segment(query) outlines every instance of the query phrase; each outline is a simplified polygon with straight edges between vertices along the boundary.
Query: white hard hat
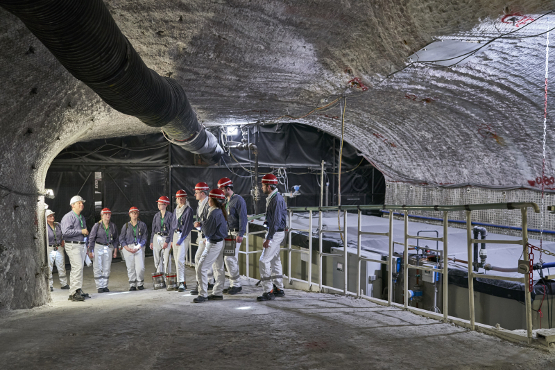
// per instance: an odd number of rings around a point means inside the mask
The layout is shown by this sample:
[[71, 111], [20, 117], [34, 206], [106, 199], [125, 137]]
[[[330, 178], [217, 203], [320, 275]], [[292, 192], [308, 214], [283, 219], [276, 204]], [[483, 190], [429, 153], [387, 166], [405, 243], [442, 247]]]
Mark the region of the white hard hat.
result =
[[47, 217], [54, 214], [56, 213], [52, 211], [53, 210], [47, 209], [45, 213], [46, 218]]
[[74, 205], [73, 204], [80, 201], [84, 203], [85, 201], [81, 196], [77, 195], [75, 196], [73, 196], [70, 201], [70, 205]]

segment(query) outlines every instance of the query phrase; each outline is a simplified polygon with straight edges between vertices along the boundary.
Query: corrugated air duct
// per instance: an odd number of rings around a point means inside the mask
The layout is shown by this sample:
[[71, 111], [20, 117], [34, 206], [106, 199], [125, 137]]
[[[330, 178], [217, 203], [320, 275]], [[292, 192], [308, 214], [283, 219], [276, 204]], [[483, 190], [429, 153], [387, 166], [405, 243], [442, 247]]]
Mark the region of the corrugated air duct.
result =
[[175, 80], [161, 76], [146, 66], [125, 36], [121, 32], [102, 0], [0, 0], [1, 6], [22, 20], [27, 27], [53, 54], [70, 73], [91, 88], [109, 105], [120, 112], [136, 117], [149, 126], [162, 128], [170, 139], [188, 151], [201, 155], [204, 161], [211, 164], [217, 162], [223, 153], [215, 137], [199, 123], [183, 89]]

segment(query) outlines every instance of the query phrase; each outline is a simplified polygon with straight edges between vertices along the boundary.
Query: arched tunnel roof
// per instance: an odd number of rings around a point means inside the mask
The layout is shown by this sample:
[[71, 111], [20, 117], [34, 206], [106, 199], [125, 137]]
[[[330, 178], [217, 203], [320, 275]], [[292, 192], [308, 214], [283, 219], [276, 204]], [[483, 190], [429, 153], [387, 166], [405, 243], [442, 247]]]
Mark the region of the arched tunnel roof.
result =
[[[538, 187], [534, 180], [541, 175], [546, 47], [546, 30], [555, 23], [555, 13], [539, 18], [555, 8], [555, 1], [476, 1], [470, 2], [416, 1], [311, 2], [221, 1], [167, 1], [105, 1], [118, 25], [148, 66], [162, 75], [174, 78], [183, 86], [200, 119], [206, 126], [255, 122], [274, 122], [281, 116], [302, 117], [316, 108], [336, 102], [330, 109], [317, 111], [297, 120], [339, 136], [341, 131], [340, 95], [346, 98], [345, 137], [382, 171], [389, 181], [404, 181], [434, 185], [466, 184], [506, 187]], [[20, 155], [29, 163], [48, 163], [63, 147], [80, 140], [157, 132], [134, 118], [118, 113], [101, 101], [91, 90], [71, 76], [15, 16], [0, 8], [1, 81], [0, 120], [4, 134], [0, 140], [5, 152], [17, 152], [25, 141], [13, 139], [38, 134], [36, 149]], [[554, 112], [553, 94], [549, 91], [547, 110], [548, 122], [546, 176], [553, 175], [551, 116]], [[408, 64], [413, 60], [447, 59], [468, 52], [470, 57], [449, 68], [449, 62]], [[11, 155], [7, 162], [19, 160]]]

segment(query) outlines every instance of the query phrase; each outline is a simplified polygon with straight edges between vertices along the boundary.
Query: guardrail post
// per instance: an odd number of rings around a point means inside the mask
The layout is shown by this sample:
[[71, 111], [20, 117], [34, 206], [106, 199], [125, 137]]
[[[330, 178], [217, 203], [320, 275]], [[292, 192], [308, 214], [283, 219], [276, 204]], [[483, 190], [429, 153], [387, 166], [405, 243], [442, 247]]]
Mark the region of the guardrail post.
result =
[[389, 215], [389, 229], [388, 233], [389, 239], [389, 259], [388, 263], [389, 267], [388, 278], [388, 304], [390, 307], [393, 299], [394, 299], [393, 294], [393, 281], [392, 277], [393, 273], [393, 253], [394, 249], [393, 240], [393, 210], [390, 210]]
[[344, 281], [345, 279], [344, 286], [344, 294], [347, 295], [348, 291], [348, 244], [347, 221], [347, 217], [348, 213], [346, 209], [344, 212], [344, 232], [343, 230], [344, 236]]
[[361, 292], [361, 281], [360, 283], [361, 277], [361, 236], [362, 238], [361, 231], [361, 210], [358, 210], [358, 214], [357, 243], [357, 271], [356, 296], [360, 298]]
[[404, 268], [403, 273], [404, 277], [403, 281], [404, 285], [404, 308], [408, 310], [408, 300], [409, 296], [408, 291], [408, 281], [409, 277], [408, 270], [409, 272], [408, 263], [408, 210], [405, 210], [404, 217], [404, 255], [403, 253]]
[[469, 314], [471, 330], [475, 330], [475, 312], [474, 299], [473, 276], [473, 268], [472, 264], [473, 258], [472, 234], [471, 225], [471, 211], [467, 210], [466, 212], [467, 240], [467, 252], [468, 259], [467, 263], [468, 273], [468, 281], [469, 303]]
[[250, 233], [249, 227], [249, 223], [248, 221], [246, 226], [245, 243], [245, 253], [246, 251], [245, 259], [246, 263], [245, 272], [247, 278], [251, 277], [250, 276], [250, 272], [249, 271], [250, 267], [250, 263], [249, 242], [249, 231]]
[[289, 284], [292, 284], [291, 273], [291, 260], [292, 254], [291, 249], [292, 229], [291, 231], [292, 225], [292, 211], [288, 211], [289, 216], [288, 225], [289, 225], [288, 230], [288, 274]]
[[323, 225], [322, 216], [323, 218], [323, 213], [320, 209], [319, 212], [319, 220], [318, 233], [319, 253], [318, 258], [319, 280], [319, 292], [322, 292], [323, 278], [323, 257], [322, 259], [323, 248], [322, 237], [323, 233], [322, 229]]
[[[530, 270], [525, 275], [525, 281], [524, 285], [525, 293], [526, 323], [527, 331], [528, 343], [532, 343], [533, 329], [532, 317], [531, 298], [531, 293], [528, 286], [529, 284]], [[527, 216], [527, 208], [521, 208], [522, 220], [522, 229], [523, 251], [523, 258], [529, 265], [528, 244]]]
[[444, 210], [443, 221], [443, 277], [442, 281], [443, 287], [443, 316], [444, 322], [448, 322], [448, 212]]
[[312, 240], [313, 218], [313, 214], [312, 209], [309, 213], [308, 237], [308, 246], [309, 250], [308, 257], [308, 288], [309, 292], [311, 290], [312, 280]]
[[188, 247], [188, 263], [190, 267], [192, 265], [191, 260], [192, 260], [191, 241], [192, 237], [192, 233], [191, 233], [189, 238]]

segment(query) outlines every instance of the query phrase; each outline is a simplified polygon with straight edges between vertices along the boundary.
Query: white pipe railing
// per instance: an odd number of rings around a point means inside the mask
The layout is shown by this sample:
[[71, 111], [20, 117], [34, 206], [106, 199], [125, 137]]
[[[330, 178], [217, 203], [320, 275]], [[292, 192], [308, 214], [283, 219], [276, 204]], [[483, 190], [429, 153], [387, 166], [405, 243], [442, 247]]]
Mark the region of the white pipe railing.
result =
[[[423, 310], [409, 306], [408, 282], [410, 269], [430, 271], [443, 274], [443, 283], [442, 298], [443, 302], [441, 315], [431, 311], [425, 314], [447, 322], [459, 319], [449, 316], [448, 293], [448, 213], [456, 211], [466, 211], [467, 225], [468, 266], [469, 322], [471, 330], [476, 330], [473, 278], [484, 276], [473, 271], [472, 258], [472, 244], [479, 241], [472, 239], [471, 230], [471, 212], [475, 210], [502, 209], [520, 209], [522, 214], [522, 226], [523, 234], [521, 240], [488, 240], [488, 243], [511, 244], [522, 244], [524, 253], [524, 260], [528, 261], [527, 209], [532, 208], [537, 214], [540, 208], [534, 203], [494, 203], [490, 204], [456, 205], [452, 206], [400, 206], [396, 205], [374, 206], [307, 207], [294, 207], [288, 209], [289, 217], [288, 244], [283, 250], [288, 252], [287, 270], [289, 282], [294, 281], [304, 282], [311, 286], [312, 237], [313, 211], [319, 212], [318, 229], [318, 284], [320, 292], [325, 289], [364, 298], [379, 304], [400, 307], [418, 314], [423, 314]], [[361, 285], [361, 261], [369, 261], [388, 265], [388, 292], [386, 300], [368, 296], [362, 294]], [[443, 211], [443, 237], [432, 237], [416, 236], [408, 234], [408, 214], [410, 210], [425, 211]], [[441, 268], [412, 265], [409, 264], [408, 255], [409, 248], [417, 247], [408, 243], [409, 239], [439, 241], [443, 243], [443, 248], [437, 251], [442, 261]], [[308, 232], [309, 244], [309, 272], [307, 280], [291, 277], [291, 252], [300, 250], [292, 249], [291, 240], [291, 234], [295, 231]], [[348, 291], [348, 247], [347, 216], [349, 210], [358, 211], [357, 244], [357, 275], [356, 292]], [[389, 240], [389, 253], [385, 261], [362, 257], [362, 235], [388, 236]], [[323, 285], [323, 257], [334, 257], [343, 257], [344, 285], [340, 288]], [[399, 244], [404, 246], [403, 261], [403, 268], [404, 282], [403, 286], [404, 298], [402, 305], [395, 303], [393, 293], [393, 259], [394, 244]], [[389, 210], [388, 232], [371, 232], [362, 230], [361, 214], [362, 210]], [[532, 322], [531, 295], [528, 289], [529, 271], [521, 278], [515, 278], [491, 275], [487, 274], [488, 278], [503, 280], [522, 282], [526, 290], [525, 298], [526, 304], [526, 325], [528, 342], [532, 341]], [[324, 253], [323, 248], [323, 233], [339, 233], [343, 238], [344, 254], [332, 253]], [[343, 229], [333, 230], [323, 230], [322, 216], [324, 211], [343, 211]], [[393, 242], [393, 211], [405, 211], [403, 216], [404, 224], [404, 243]], [[309, 212], [309, 228], [300, 230], [294, 229], [291, 220], [294, 212]]]
[[[473, 240], [471, 230], [471, 212], [475, 210], [520, 209], [522, 217], [522, 240], [487, 240], [488, 243], [511, 244], [522, 244], [524, 260], [528, 262], [528, 250], [527, 211], [529, 207], [539, 214], [539, 206], [534, 203], [491, 203], [484, 204], [437, 206], [372, 205], [364, 206], [315, 207], [294, 207], [288, 209], [287, 246], [280, 249], [288, 253], [287, 270], [287, 278], [290, 284], [294, 281], [308, 284], [308, 290], [312, 285], [313, 225], [313, 212], [319, 212], [317, 233], [318, 237], [318, 256], [317, 260], [318, 276], [318, 286], [320, 293], [325, 289], [364, 298], [379, 304], [404, 308], [418, 314], [436, 318], [445, 322], [457, 320], [458, 324], [466, 321], [448, 315], [448, 212], [466, 211], [468, 259], [467, 264], [468, 276], [469, 316], [468, 325], [471, 330], [476, 330], [474, 294], [474, 279], [485, 275], [473, 272], [473, 244], [482, 240]], [[408, 291], [409, 269], [425, 270], [443, 274], [442, 313], [428, 312], [408, 305], [409, 296]], [[386, 300], [363, 295], [360, 282], [362, 260], [388, 265], [388, 292]], [[408, 235], [408, 214], [410, 210], [419, 211], [443, 211], [443, 237], [434, 237]], [[438, 268], [410, 265], [408, 258], [409, 247], [417, 247], [408, 243], [408, 239], [439, 241], [443, 242], [443, 249], [436, 252], [442, 257], [442, 268]], [[357, 244], [357, 275], [356, 292], [348, 291], [348, 242], [347, 221], [348, 211], [358, 211]], [[389, 253], [385, 261], [362, 257], [362, 235], [388, 236]], [[344, 285], [340, 288], [323, 285], [323, 257], [340, 257], [343, 256], [343, 267]], [[362, 230], [361, 214], [362, 210], [389, 210], [388, 232], [371, 232]], [[404, 249], [403, 258], [403, 285], [404, 299], [402, 305], [395, 303], [393, 294], [394, 244], [402, 245]], [[521, 278], [487, 275], [489, 279], [523, 282], [525, 290], [526, 324], [528, 343], [532, 341], [532, 319], [531, 296], [528, 286], [529, 271]], [[292, 277], [292, 252], [308, 255], [308, 275], [306, 280]], [[324, 253], [323, 248], [323, 233], [337, 233], [342, 236], [344, 249], [343, 253]], [[338, 230], [323, 230], [323, 215], [325, 211], [343, 211], [343, 228], [339, 225]], [[245, 250], [238, 253], [245, 255], [245, 275], [250, 278], [250, 254], [261, 254], [262, 250], [250, 250], [250, 236], [266, 233], [264, 230], [251, 232], [248, 223], [245, 238]], [[404, 211], [404, 243], [393, 241], [393, 211]], [[307, 229], [295, 229], [292, 225], [293, 212], [309, 212], [309, 224]], [[292, 232], [307, 232], [308, 240], [308, 250], [292, 248]], [[190, 266], [195, 266], [190, 247], [186, 264]], [[249, 217], [249, 221], [262, 218], [263, 214]], [[197, 245], [191, 232], [191, 245]], [[198, 234], [197, 229], [192, 230]]]

